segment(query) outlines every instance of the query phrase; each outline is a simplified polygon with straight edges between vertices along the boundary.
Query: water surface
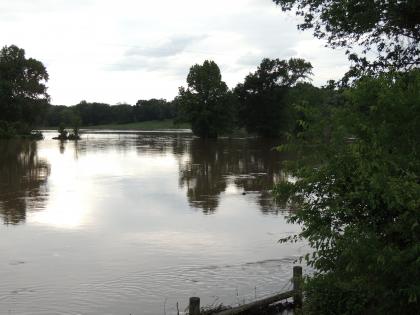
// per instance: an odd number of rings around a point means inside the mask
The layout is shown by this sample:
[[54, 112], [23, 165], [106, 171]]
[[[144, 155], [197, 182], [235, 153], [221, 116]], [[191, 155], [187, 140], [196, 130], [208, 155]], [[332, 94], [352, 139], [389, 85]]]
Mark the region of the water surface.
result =
[[285, 178], [280, 162], [286, 157], [271, 149], [279, 143], [254, 139], [220, 139], [216, 141], [204, 141], [185, 134], [85, 134], [78, 143], [52, 140], [53, 133], [46, 135], [46, 140], [38, 142], [0, 141], [0, 258], [0, 314], [125, 314], [176, 314], [176, 303], [184, 310], [189, 296], [201, 296], [203, 304], [238, 304], [288, 288], [293, 262], [303, 251], [300, 245], [279, 245], [277, 239], [297, 231], [298, 227], [286, 223], [287, 210], [274, 203], [271, 197], [271, 189], [274, 183]]

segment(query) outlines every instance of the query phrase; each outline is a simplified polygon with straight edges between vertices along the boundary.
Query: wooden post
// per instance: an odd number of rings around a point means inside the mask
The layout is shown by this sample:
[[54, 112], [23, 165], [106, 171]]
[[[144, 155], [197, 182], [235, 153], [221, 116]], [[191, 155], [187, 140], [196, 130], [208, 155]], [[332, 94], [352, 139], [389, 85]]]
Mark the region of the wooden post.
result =
[[302, 280], [302, 274], [303, 274], [301, 266], [294, 266], [293, 269], [293, 287], [294, 293], [293, 298], [295, 305], [298, 309], [302, 307], [302, 286], [301, 288]]
[[200, 315], [200, 298], [198, 297], [190, 297], [189, 304], [189, 315]]

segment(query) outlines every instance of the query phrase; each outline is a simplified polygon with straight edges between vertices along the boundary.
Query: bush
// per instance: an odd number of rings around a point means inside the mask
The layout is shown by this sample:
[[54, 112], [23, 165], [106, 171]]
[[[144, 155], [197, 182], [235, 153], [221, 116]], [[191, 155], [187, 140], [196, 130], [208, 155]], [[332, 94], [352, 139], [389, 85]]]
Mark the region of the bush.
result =
[[[313, 254], [305, 256], [307, 262], [316, 272], [306, 279], [306, 314], [420, 314], [420, 202], [420, 71], [416, 70], [406, 74], [385, 74], [378, 77], [366, 77], [357, 81], [352, 88], [342, 91], [346, 101], [343, 106], [330, 108], [330, 115], [322, 116], [312, 112], [307, 115], [310, 121], [291, 146], [307, 155], [288, 169], [298, 180], [277, 191], [283, 196], [283, 200], [300, 204], [299, 210], [291, 215], [290, 221], [302, 225], [302, 231], [298, 236], [307, 240], [313, 249]], [[324, 137], [327, 127], [329, 136]]]

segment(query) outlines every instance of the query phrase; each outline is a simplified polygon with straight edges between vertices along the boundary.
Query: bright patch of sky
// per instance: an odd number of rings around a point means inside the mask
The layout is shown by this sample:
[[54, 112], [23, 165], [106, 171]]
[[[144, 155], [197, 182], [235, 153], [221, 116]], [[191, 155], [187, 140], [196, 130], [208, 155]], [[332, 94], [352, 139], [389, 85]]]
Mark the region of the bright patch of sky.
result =
[[207, 59], [213, 60], [220, 66], [223, 77], [231, 89], [249, 73], [255, 71], [263, 57], [286, 59], [293, 57], [306, 58], [314, 67], [313, 84], [320, 86], [330, 79], [339, 79], [350, 66], [343, 52], [325, 48], [325, 42], [313, 38], [311, 32], [299, 32], [296, 27], [299, 21], [293, 14], [285, 13], [270, 0], [162, 0], [158, 1], [138, 0], [0, 0], [0, 46], [14, 44], [25, 49], [28, 57], [36, 58], [45, 64], [50, 75], [48, 86], [53, 104], [74, 105], [82, 100], [103, 102], [114, 104], [121, 102], [135, 104], [138, 99], [163, 98], [170, 100], [178, 93], [178, 87], [186, 85], [185, 80], [190, 67]]

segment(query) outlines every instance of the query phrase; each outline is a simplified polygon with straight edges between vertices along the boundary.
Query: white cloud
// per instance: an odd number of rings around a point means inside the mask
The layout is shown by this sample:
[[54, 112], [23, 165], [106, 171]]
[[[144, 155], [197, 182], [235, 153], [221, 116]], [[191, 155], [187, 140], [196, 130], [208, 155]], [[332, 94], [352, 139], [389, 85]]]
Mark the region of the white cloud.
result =
[[160, 57], [164, 57], [173, 56], [178, 54], [184, 51], [189, 45], [201, 40], [207, 36], [203, 35], [199, 36], [195, 35], [177, 35], [172, 38], [165, 40], [165, 41], [154, 46], [140, 47], [133, 47], [127, 50], [126, 56], [139, 56]]
[[0, 46], [15, 44], [26, 49], [28, 56], [38, 59], [45, 63], [50, 74], [49, 90], [54, 104], [74, 104], [83, 99], [115, 103], [123, 100], [134, 104], [139, 98], [162, 97], [170, 99], [176, 95], [179, 86], [184, 85], [186, 76], [191, 65], [211, 59], [217, 62], [221, 68], [224, 80], [232, 87], [242, 80], [250, 71], [254, 71], [263, 57], [278, 58], [303, 57], [314, 63], [315, 84], [323, 84], [327, 79], [340, 77], [346, 69], [348, 64], [344, 53], [321, 47], [323, 43], [312, 38], [311, 34], [296, 31], [296, 18], [284, 13], [270, 0], [181, 0], [177, 1], [165, 0], [159, 1], [137, 0], [0, 0]]

